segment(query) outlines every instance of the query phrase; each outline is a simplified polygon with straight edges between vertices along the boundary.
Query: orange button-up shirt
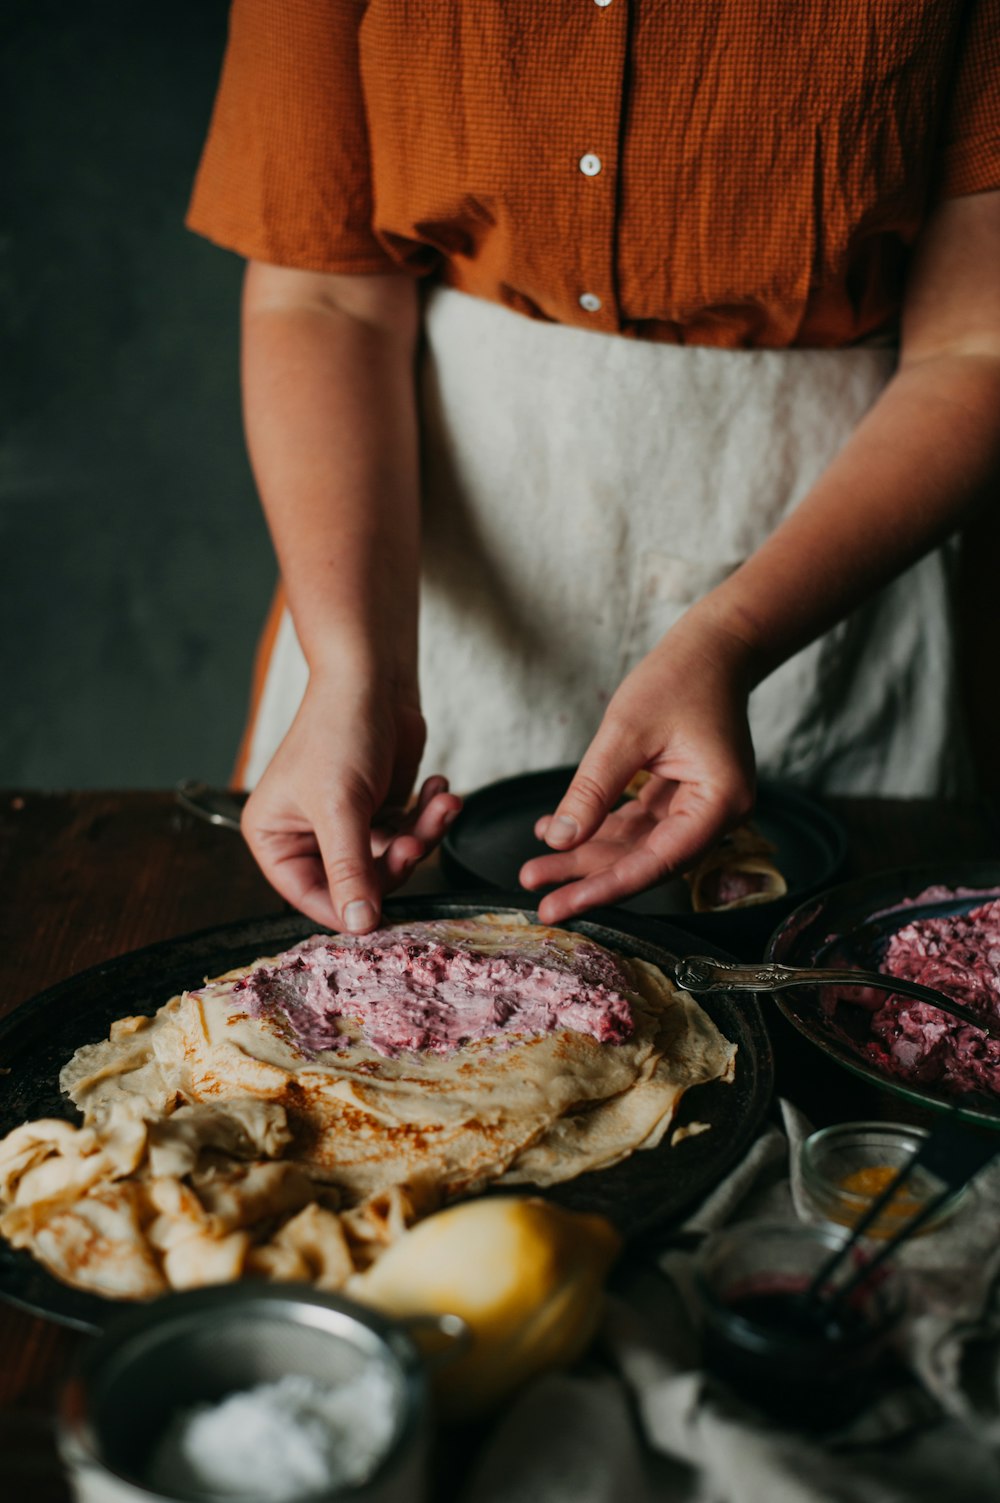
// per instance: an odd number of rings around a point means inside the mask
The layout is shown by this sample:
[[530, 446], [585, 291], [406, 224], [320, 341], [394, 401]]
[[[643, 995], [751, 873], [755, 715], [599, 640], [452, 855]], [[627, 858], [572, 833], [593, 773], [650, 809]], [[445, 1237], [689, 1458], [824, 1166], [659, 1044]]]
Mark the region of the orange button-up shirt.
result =
[[1000, 0], [378, 0], [235, 0], [219, 92], [189, 211], [190, 227], [249, 258], [320, 271], [367, 274], [405, 269], [541, 319], [654, 340], [729, 347], [838, 346], [891, 329], [898, 312], [907, 250], [936, 197], [1000, 188]]

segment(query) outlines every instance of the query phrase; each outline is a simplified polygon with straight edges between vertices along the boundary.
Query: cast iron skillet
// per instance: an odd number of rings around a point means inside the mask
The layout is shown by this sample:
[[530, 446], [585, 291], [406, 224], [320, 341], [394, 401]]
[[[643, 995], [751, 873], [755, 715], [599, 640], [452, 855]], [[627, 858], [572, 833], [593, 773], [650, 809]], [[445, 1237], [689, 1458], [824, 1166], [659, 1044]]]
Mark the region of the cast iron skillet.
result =
[[[78, 1113], [59, 1091], [58, 1072], [77, 1047], [106, 1038], [111, 1022], [127, 1014], [150, 1014], [176, 993], [261, 956], [274, 954], [317, 931], [318, 927], [298, 914], [237, 923], [166, 941], [122, 956], [69, 978], [29, 1000], [0, 1022], [0, 1136], [27, 1119], [56, 1116], [75, 1121]], [[762, 1123], [773, 1089], [773, 1054], [756, 999], [743, 995], [705, 998], [702, 1004], [726, 1036], [737, 1043], [736, 1075], [731, 1085], [714, 1082], [685, 1093], [673, 1128], [693, 1120], [711, 1123], [711, 1130], [634, 1154], [623, 1163], [538, 1192], [568, 1208], [607, 1214], [626, 1239], [677, 1222], [739, 1161]], [[0, 1295], [28, 1310], [81, 1330], [99, 1329], [121, 1304], [61, 1284], [26, 1252], [16, 1251], [0, 1239]], [[683, 955], [694, 948], [727, 959], [721, 951], [662, 922], [651, 923], [638, 916], [604, 912], [566, 924], [610, 948], [662, 965], [670, 948]], [[492, 893], [477, 897], [389, 899], [384, 914], [390, 922], [516, 910], [536, 917], [526, 901]]]

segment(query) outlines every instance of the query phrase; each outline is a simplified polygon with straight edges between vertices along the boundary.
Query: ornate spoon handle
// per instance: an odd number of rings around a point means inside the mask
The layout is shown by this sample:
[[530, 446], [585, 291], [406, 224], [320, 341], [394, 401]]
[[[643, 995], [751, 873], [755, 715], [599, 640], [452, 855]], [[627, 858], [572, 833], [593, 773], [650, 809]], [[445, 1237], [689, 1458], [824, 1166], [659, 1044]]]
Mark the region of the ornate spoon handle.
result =
[[693, 956], [681, 959], [675, 964], [673, 979], [678, 986], [693, 993], [716, 993], [740, 990], [755, 991], [772, 991], [798, 985], [840, 984], [875, 987], [886, 992], [909, 996], [929, 1004], [996, 1039], [1000, 1039], [1000, 1020], [981, 1014], [935, 989], [881, 972], [844, 968], [796, 968], [774, 963], [743, 965], [720, 962], [708, 957]]

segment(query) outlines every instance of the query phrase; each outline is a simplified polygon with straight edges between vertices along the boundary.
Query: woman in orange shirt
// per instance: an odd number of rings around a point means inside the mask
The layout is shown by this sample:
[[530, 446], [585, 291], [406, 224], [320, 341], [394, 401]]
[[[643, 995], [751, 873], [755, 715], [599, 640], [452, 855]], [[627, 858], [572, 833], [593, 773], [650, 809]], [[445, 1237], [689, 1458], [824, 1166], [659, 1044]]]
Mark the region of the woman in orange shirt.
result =
[[[948, 557], [935, 550], [987, 495], [1000, 466], [1000, 3], [905, 4], [735, 3], [711, 8], [605, 0], [490, 3], [486, 0], [236, 0], [219, 96], [190, 211], [190, 226], [247, 257], [243, 370], [249, 450], [279, 559], [285, 598], [251, 753], [245, 834], [266, 875], [286, 898], [319, 922], [363, 933], [378, 922], [381, 897], [440, 836], [460, 804], [439, 772], [466, 788], [503, 773], [579, 759], [578, 776], [539, 832], [552, 850], [522, 871], [526, 887], [560, 884], [539, 906], [548, 923], [625, 896], [685, 867], [752, 807], [755, 767], [827, 791], [918, 793], [958, 788], [964, 773], [949, 680]], [[637, 802], [609, 813], [638, 768], [654, 774]], [[425, 746], [431, 776], [401, 824]]]

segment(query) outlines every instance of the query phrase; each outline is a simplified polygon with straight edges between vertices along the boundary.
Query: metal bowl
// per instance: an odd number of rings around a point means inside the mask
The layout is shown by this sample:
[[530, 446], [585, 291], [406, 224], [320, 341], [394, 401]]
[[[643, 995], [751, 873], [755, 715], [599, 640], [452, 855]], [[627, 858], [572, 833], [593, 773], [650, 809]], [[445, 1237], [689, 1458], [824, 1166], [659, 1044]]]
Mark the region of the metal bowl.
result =
[[[59, 1449], [80, 1503], [146, 1503], [212, 1497], [203, 1491], [157, 1491], [150, 1472], [157, 1449], [180, 1414], [295, 1373], [333, 1388], [354, 1382], [375, 1367], [385, 1378], [392, 1405], [388, 1436], [365, 1474], [349, 1485], [302, 1495], [311, 1499], [351, 1500], [355, 1503], [408, 1503], [424, 1496], [428, 1417], [426, 1372], [416, 1344], [403, 1323], [390, 1321], [362, 1305], [297, 1284], [226, 1285], [171, 1294], [133, 1309], [113, 1321], [83, 1352], [61, 1395], [58, 1416]], [[225, 1495], [238, 1503], [263, 1503], [268, 1493]]]

